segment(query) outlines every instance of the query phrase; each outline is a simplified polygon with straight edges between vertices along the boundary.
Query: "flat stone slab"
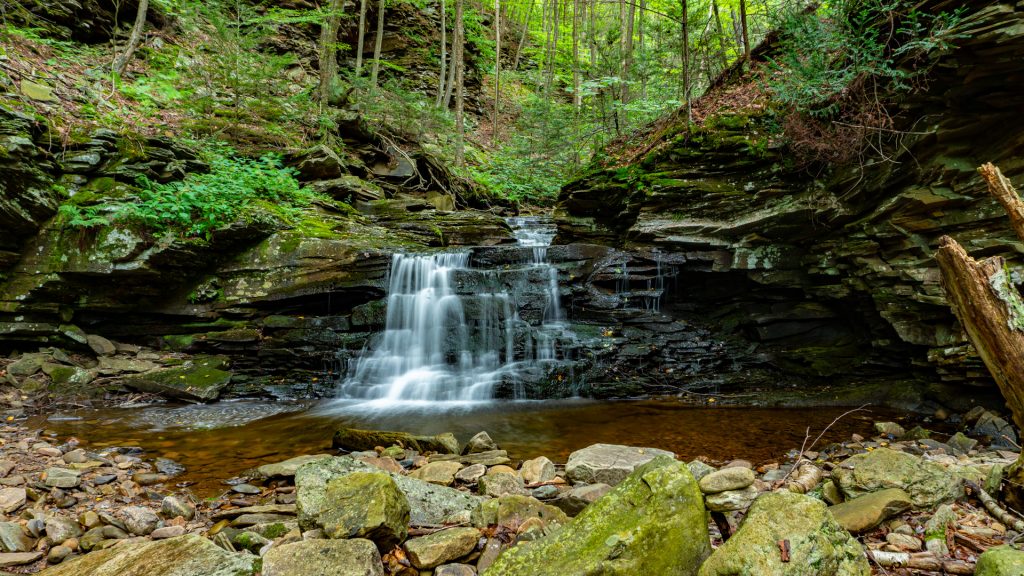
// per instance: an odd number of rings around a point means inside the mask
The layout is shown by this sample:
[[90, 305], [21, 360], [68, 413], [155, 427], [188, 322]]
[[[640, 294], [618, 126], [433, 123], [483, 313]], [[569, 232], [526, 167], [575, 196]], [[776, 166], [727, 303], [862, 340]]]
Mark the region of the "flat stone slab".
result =
[[39, 576], [153, 576], [157, 574], [161, 576], [246, 576], [253, 573], [255, 556], [228, 552], [199, 535], [189, 534], [184, 536], [156, 541], [137, 539], [125, 540], [105, 549], [93, 551], [76, 559], [43, 570]]
[[887, 519], [910, 509], [913, 505], [910, 496], [903, 490], [896, 488], [890, 488], [862, 496], [830, 507], [829, 509], [836, 521], [845, 529], [853, 533], [858, 533], [873, 529]]
[[675, 458], [675, 453], [654, 448], [646, 448], [604, 444], [594, 444], [571, 454], [566, 465], [567, 478], [575, 482], [602, 483], [615, 486], [627, 477], [636, 468], [660, 455]]
[[383, 566], [377, 548], [372, 541], [361, 539], [334, 540], [319, 539], [302, 541], [271, 548], [263, 558], [262, 576], [384, 576]]

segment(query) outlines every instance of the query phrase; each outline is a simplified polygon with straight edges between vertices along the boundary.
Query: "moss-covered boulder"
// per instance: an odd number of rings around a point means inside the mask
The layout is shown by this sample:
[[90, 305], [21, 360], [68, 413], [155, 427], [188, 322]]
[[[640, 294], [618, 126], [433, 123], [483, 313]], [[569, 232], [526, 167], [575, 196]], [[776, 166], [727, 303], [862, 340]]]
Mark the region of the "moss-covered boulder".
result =
[[327, 537], [336, 539], [365, 538], [373, 541], [382, 549], [387, 549], [405, 540], [410, 520], [410, 507], [407, 499], [390, 476], [383, 472], [354, 472], [334, 479], [327, 483], [324, 506], [314, 518], [315, 524], [322, 529]]
[[693, 575], [710, 552], [706, 516], [701, 492], [685, 464], [666, 457], [659, 457], [639, 467], [610, 493], [583, 511], [576, 519], [556, 533], [531, 542], [521, 544], [504, 552], [486, 572], [487, 576], [565, 576], [597, 574], [608, 575]]
[[75, 559], [44, 570], [39, 574], [47, 576], [151, 576], [158, 573], [162, 576], [248, 576], [255, 573], [254, 564], [257, 558], [250, 555], [227, 552], [201, 536], [192, 534], [159, 541], [126, 540], [111, 547], [95, 551]]
[[449, 454], [456, 454], [460, 452], [457, 439], [450, 432], [433, 436], [419, 436], [404, 432], [363, 430], [351, 428], [341, 428], [336, 431], [333, 437], [332, 446], [337, 449], [352, 451], [360, 451], [371, 450], [379, 446], [387, 447], [397, 445], [423, 452], [428, 451]]
[[980, 556], [975, 568], [974, 576], [1024, 576], [1024, 551], [1012, 545], [1003, 545], [988, 549]]
[[263, 558], [262, 576], [317, 576], [321, 575], [340, 576], [383, 576], [384, 572], [379, 553], [372, 541], [361, 539], [350, 540], [308, 540], [272, 547]]
[[932, 508], [942, 503], [954, 500], [963, 495], [963, 483], [960, 475], [935, 463], [910, 454], [885, 448], [880, 448], [873, 451], [853, 456], [841, 463], [832, 473], [833, 480], [846, 499], [850, 499], [889, 488], [900, 488], [908, 494], [915, 508]]
[[912, 507], [912, 502], [908, 494], [899, 488], [890, 488], [855, 498], [830, 507], [830, 511], [838, 523], [845, 529], [854, 533], [863, 532], [872, 529], [888, 518], [906, 511]]
[[121, 383], [126, 387], [143, 392], [153, 393], [170, 398], [192, 402], [209, 402], [217, 399], [230, 382], [232, 374], [224, 369], [230, 360], [224, 356], [199, 356], [178, 367], [157, 370], [122, 379]]
[[[808, 496], [787, 492], [764, 494], [755, 501], [736, 533], [712, 554], [700, 568], [698, 576], [770, 575], [779, 576], [870, 576], [870, 567], [860, 544], [836, 523], [823, 502]], [[790, 562], [782, 562], [778, 542], [788, 540], [790, 547]]]
[[[380, 472], [380, 469], [350, 457], [346, 456], [320, 459], [299, 466], [295, 473], [295, 484], [297, 488], [296, 506], [300, 525], [306, 530], [316, 526], [316, 519], [329, 504], [327, 497], [327, 487], [332, 480], [354, 472]], [[451, 488], [440, 486], [398, 474], [390, 474], [392, 478], [407, 499], [410, 507], [410, 521], [419, 525], [440, 525], [453, 515], [470, 512], [478, 506], [480, 498]]]
[[510, 495], [483, 501], [471, 514], [471, 521], [474, 526], [481, 528], [498, 525], [514, 530], [530, 519], [539, 519], [545, 529], [558, 527], [569, 523], [569, 518], [562, 510], [554, 506], [545, 504], [530, 496], [516, 495]]

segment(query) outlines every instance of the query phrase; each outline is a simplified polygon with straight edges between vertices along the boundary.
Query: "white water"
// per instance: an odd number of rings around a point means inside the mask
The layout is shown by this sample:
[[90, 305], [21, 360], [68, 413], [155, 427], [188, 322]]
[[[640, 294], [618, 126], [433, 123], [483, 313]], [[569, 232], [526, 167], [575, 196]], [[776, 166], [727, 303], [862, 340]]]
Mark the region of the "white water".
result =
[[[542, 326], [531, 326], [520, 318], [514, 297], [505, 291], [459, 294], [456, 284], [458, 275], [469, 275], [469, 253], [463, 252], [414, 255], [396, 254], [392, 261], [385, 330], [373, 349], [355, 361], [341, 387], [341, 397], [370, 400], [377, 405], [390, 406], [400, 403], [471, 402], [491, 399], [496, 386], [503, 381], [517, 384], [517, 372], [559, 360], [558, 340], [568, 334], [561, 310], [557, 269], [546, 261], [547, 246], [555, 234], [553, 228], [525, 219], [509, 219], [520, 246], [533, 247], [533, 260], [525, 266], [537, 269], [547, 276]], [[517, 333], [524, 337], [518, 354], [514, 347]]]

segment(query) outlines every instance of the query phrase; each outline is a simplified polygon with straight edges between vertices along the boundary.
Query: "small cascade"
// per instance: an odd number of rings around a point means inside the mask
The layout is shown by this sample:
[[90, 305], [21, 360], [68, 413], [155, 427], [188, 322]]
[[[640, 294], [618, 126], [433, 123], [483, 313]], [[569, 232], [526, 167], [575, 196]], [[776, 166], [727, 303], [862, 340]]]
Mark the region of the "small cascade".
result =
[[504, 386], [506, 395], [525, 396], [523, 378], [534, 378], [550, 366], [564, 361], [566, 353], [560, 350], [561, 343], [575, 341], [563, 316], [557, 268], [547, 261], [547, 247], [556, 232], [548, 220], [517, 218], [508, 220], [522, 248], [531, 247], [531, 261], [491, 270], [472, 268], [469, 252], [394, 255], [389, 283], [385, 329], [371, 347], [351, 363], [347, 376], [340, 386], [341, 397], [389, 402], [424, 401], [475, 401], [492, 399], [498, 386]]
[[654, 249], [651, 254], [654, 266], [648, 264], [631, 266], [631, 257], [627, 255], [618, 267], [618, 277], [615, 283], [615, 294], [619, 301], [620, 308], [626, 310], [640, 310], [649, 312], [660, 313], [661, 305], [666, 289], [666, 279], [673, 275], [674, 270], [663, 265], [662, 254], [658, 249]]

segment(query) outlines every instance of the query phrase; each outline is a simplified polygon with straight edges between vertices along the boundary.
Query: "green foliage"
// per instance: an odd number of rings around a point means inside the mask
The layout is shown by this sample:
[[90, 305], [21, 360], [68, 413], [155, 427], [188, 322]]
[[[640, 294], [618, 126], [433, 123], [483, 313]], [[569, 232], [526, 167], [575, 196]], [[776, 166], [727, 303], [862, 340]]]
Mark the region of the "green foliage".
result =
[[108, 199], [98, 206], [81, 206], [70, 203], [60, 206], [57, 219], [63, 227], [70, 229], [89, 229], [115, 224], [137, 227], [155, 233], [174, 231], [184, 236], [209, 238], [213, 231], [243, 218], [258, 219], [267, 217], [265, 207], [272, 206], [274, 216], [289, 221], [298, 220], [301, 209], [317, 197], [315, 193], [298, 185], [292, 169], [283, 168], [277, 155], [266, 155], [256, 159], [237, 157], [230, 148], [219, 146], [207, 154], [211, 170], [207, 173], [190, 173], [184, 180], [167, 183], [157, 183], [142, 177], [139, 181], [140, 189], [136, 198]]
[[[951, 13], [927, 14], [914, 9], [904, 10], [905, 3], [895, 0], [844, 0], [839, 2], [827, 3], [814, 12], [799, 11], [786, 13], [778, 25], [783, 34], [781, 55], [772, 61], [773, 69], [767, 84], [778, 100], [787, 106], [815, 117], [828, 117], [838, 113], [843, 100], [858, 81], [869, 79], [887, 82], [891, 90], [904, 91], [911, 89], [912, 79], [926, 72], [929, 67], [918, 61], [931, 51], [949, 49], [952, 40], [958, 37], [954, 29], [963, 17], [962, 7]], [[912, 69], [898, 66], [897, 62], [902, 56], [918, 60]]]

